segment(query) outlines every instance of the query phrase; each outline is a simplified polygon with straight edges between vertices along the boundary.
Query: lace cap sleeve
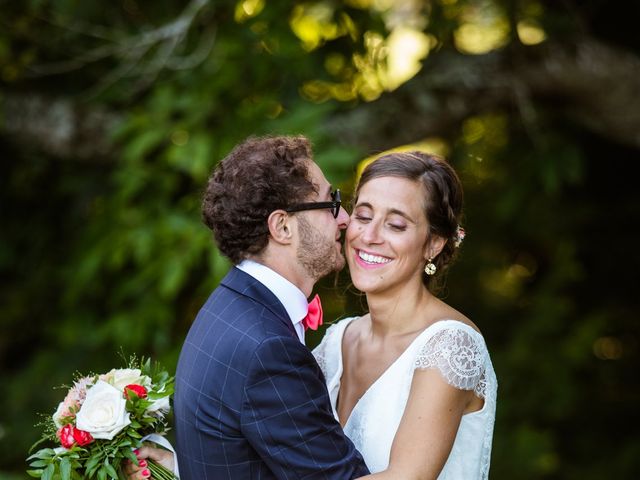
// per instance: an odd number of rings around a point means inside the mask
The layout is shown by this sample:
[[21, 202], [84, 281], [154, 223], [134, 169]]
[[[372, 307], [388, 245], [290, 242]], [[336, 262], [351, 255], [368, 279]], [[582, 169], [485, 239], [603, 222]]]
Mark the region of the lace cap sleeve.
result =
[[413, 367], [419, 369], [436, 368], [441, 374], [449, 385], [462, 390], [474, 390], [477, 395], [484, 399], [486, 387], [485, 373], [488, 356], [488, 352], [482, 336], [478, 332], [459, 322], [452, 322], [460, 325], [449, 325], [441, 329], [427, 339], [420, 348]]

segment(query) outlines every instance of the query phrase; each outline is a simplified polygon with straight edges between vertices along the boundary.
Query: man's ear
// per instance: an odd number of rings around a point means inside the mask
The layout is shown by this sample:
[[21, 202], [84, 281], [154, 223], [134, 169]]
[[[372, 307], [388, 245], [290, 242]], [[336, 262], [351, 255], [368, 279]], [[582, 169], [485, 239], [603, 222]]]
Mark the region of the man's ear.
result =
[[276, 242], [283, 245], [291, 244], [293, 237], [293, 219], [288, 213], [283, 210], [274, 210], [268, 217], [267, 221], [270, 237]]
[[424, 259], [427, 260], [437, 257], [442, 250], [446, 244], [447, 240], [440, 236], [432, 235], [425, 247], [424, 254]]

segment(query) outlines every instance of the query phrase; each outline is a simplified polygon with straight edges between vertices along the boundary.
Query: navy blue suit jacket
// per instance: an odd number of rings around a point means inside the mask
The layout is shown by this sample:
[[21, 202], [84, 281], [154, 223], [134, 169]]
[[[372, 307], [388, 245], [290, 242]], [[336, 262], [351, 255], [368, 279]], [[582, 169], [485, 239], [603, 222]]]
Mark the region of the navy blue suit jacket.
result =
[[254, 278], [234, 267], [203, 306], [189, 332], [182, 349], [177, 367], [174, 403], [178, 455], [181, 478], [185, 480], [302, 479], [353, 479], [369, 473], [360, 454], [345, 435], [333, 415], [323, 375], [309, 349], [300, 343], [284, 307], [273, 294]]

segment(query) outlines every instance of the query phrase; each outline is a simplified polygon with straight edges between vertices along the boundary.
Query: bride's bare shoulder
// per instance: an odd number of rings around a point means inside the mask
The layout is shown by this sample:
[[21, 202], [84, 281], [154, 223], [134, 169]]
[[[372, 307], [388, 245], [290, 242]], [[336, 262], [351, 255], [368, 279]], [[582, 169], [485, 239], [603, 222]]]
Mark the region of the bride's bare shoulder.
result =
[[465, 324], [469, 326], [475, 330], [480, 334], [481, 332], [478, 326], [469, 318], [461, 312], [442, 301], [438, 300], [439, 304], [438, 305], [437, 310], [434, 314], [436, 321], [443, 320], [453, 320], [458, 321]]
[[351, 344], [357, 341], [357, 339], [361, 337], [363, 333], [370, 323], [370, 316], [367, 312], [365, 315], [355, 318], [347, 325], [343, 334], [343, 344]]

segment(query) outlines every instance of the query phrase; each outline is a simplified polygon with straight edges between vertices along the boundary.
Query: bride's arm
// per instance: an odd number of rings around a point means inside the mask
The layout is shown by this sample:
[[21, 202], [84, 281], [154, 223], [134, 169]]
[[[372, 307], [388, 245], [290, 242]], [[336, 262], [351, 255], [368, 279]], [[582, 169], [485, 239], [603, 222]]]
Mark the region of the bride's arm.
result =
[[415, 372], [407, 404], [391, 449], [388, 470], [360, 478], [364, 480], [402, 479], [407, 480], [435, 480], [444, 466], [452, 448], [463, 413], [473, 398], [473, 392], [459, 389], [449, 385], [436, 369], [415, 370]]

